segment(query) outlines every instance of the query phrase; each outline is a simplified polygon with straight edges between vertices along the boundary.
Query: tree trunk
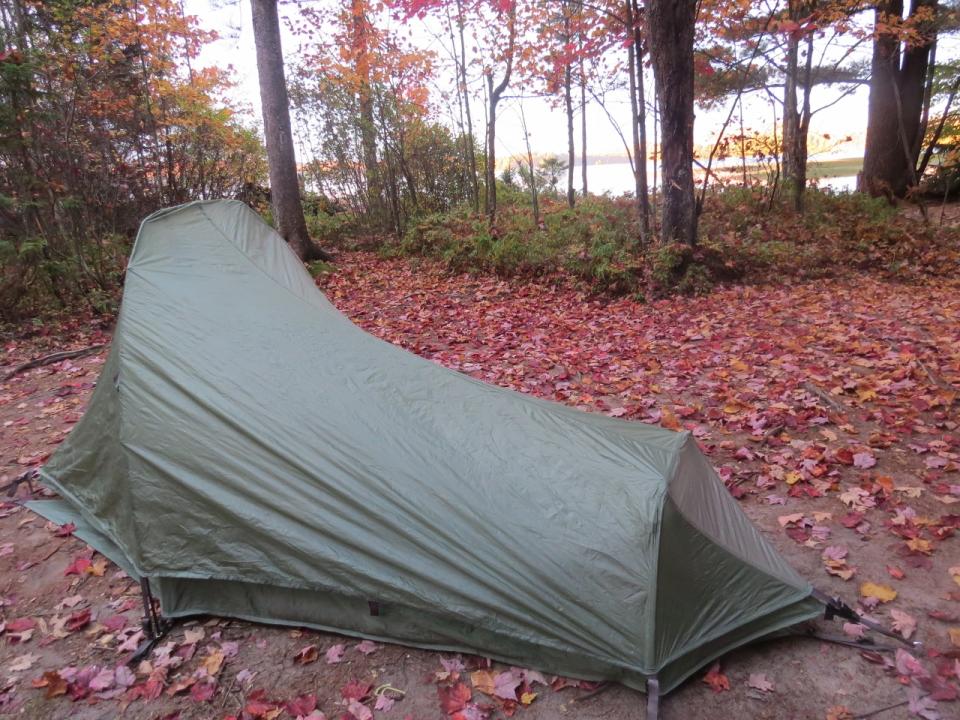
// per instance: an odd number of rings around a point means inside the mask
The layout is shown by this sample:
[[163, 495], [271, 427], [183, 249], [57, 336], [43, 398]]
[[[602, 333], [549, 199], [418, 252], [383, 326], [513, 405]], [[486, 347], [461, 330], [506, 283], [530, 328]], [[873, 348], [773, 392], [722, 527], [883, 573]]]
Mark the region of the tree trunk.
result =
[[457, 0], [457, 19], [460, 43], [460, 77], [459, 81], [463, 98], [467, 123], [468, 146], [467, 151], [470, 170], [471, 187], [474, 211], [479, 213], [479, 195], [478, 172], [475, 150], [475, 144], [469, 93], [467, 84], [464, 27], [462, 0]]
[[523, 106], [521, 101], [520, 108], [520, 115], [527, 156], [528, 176], [530, 187], [532, 209], [535, 227], [539, 228], [540, 220], [539, 201], [534, 162]]
[[[367, 212], [379, 222], [384, 222], [383, 201], [384, 189], [377, 154], [377, 137], [373, 91], [370, 80], [370, 53], [366, 12], [364, 0], [351, 0], [352, 35], [351, 39], [354, 62], [354, 70], [358, 79], [359, 118], [362, 159], [366, 181]], [[390, 195], [391, 210], [394, 203]], [[388, 194], [392, 189], [388, 188]]]
[[581, 106], [581, 155], [582, 197], [586, 197], [588, 193], [587, 150], [587, 120], [586, 79], [584, 65], [584, 48], [583, 11], [583, 0], [579, 0], [578, 7], [578, 38], [579, 82]]
[[[795, 140], [800, 119], [799, 115], [797, 93], [799, 66], [799, 35], [791, 31], [786, 39], [784, 95], [782, 125], [782, 152], [784, 173], [787, 178], [792, 179], [797, 161], [795, 157]], [[789, 16], [791, 20], [796, 21], [795, 14], [796, 3], [789, 2]]]
[[[643, 211], [642, 197], [644, 193], [642, 181], [642, 171], [643, 163], [640, 153], [639, 125], [638, 118], [639, 113], [637, 105], [635, 47], [631, 43], [628, 47], [628, 75], [630, 100], [631, 124], [633, 151], [633, 169], [635, 188], [635, 199], [638, 215], [642, 217]], [[646, 237], [642, 236], [641, 241], [646, 243]]]
[[588, 178], [587, 143], [586, 82], [583, 73], [583, 64], [581, 59], [580, 70], [581, 74], [580, 81], [581, 113], [581, 162], [582, 196], [586, 197], [588, 193]]
[[808, 143], [809, 128], [812, 114], [811, 107], [813, 44], [813, 34], [808, 34], [806, 41], [806, 54], [803, 78], [803, 99], [794, 140], [793, 160], [795, 164], [793, 177], [794, 209], [801, 214], [804, 210], [804, 202], [807, 179]]
[[508, 85], [512, 74], [516, 33], [515, 15], [516, 9], [516, 3], [511, 3], [508, 15], [508, 47], [506, 53], [506, 67], [504, 75], [499, 84], [494, 86], [492, 71], [487, 73], [488, 99], [486, 186], [485, 205], [488, 217], [488, 221], [491, 226], [495, 225], [497, 209], [495, 151], [497, 108], [501, 97]]
[[[575, 204], [574, 178], [575, 168], [574, 121], [572, 98], [572, 66], [568, 56], [564, 68], [564, 90], [565, 108], [567, 120], [568, 160], [567, 175], [567, 202], [569, 207], [573, 208]], [[571, 10], [569, 0], [564, 0], [562, 8], [563, 14], [565, 55], [571, 43], [571, 29], [570, 14]]]
[[632, 0], [632, 15], [634, 22], [633, 33], [635, 50], [637, 105], [637, 118], [639, 145], [636, 163], [639, 171], [641, 194], [640, 199], [641, 232], [645, 240], [650, 234], [650, 206], [647, 171], [647, 147], [645, 87], [643, 72], [643, 40], [640, 25], [640, 10], [637, 0]]
[[697, 0], [648, 0], [646, 7], [646, 28], [660, 109], [662, 181], [663, 189], [661, 239], [664, 243], [677, 242], [696, 245], [696, 220], [693, 172], [694, 75], [693, 48]]
[[569, 207], [573, 208], [575, 204], [575, 194], [574, 185], [575, 163], [574, 122], [572, 100], [572, 75], [569, 63], [565, 69], [565, 97], [567, 120], [568, 152], [567, 185], [567, 202]]
[[[916, 45], [907, 44], [902, 50], [898, 38], [894, 34], [880, 33], [874, 38], [863, 171], [860, 178], [860, 189], [875, 196], [902, 197], [917, 183], [916, 170], [920, 147], [916, 140], [921, 126], [930, 53], [936, 35], [930, 27], [927, 38]], [[878, 4], [875, 11], [875, 25], [884, 23], [888, 16], [902, 17], [904, 0], [887, 0]], [[909, 15], [913, 18], [920, 8], [936, 8], [936, 0], [913, 0]]]
[[287, 91], [285, 82], [277, 6], [277, 0], [251, 0], [253, 24], [271, 191], [271, 202], [274, 218], [278, 231], [302, 260], [331, 259], [329, 255], [313, 243], [307, 230], [301, 202], [289, 112]]

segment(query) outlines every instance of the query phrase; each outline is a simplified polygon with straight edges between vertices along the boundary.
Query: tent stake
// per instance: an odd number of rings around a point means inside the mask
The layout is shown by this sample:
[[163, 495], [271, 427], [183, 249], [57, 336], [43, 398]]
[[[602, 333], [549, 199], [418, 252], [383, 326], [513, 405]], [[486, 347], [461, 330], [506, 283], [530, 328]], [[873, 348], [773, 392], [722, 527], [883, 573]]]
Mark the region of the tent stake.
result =
[[815, 588], [811, 595], [825, 605], [824, 619], [828, 621], [838, 617], [863, 625], [869, 629], [891, 638], [912, 649], [918, 649], [922, 647], [922, 641], [911, 641], [904, 638], [879, 624], [860, 615], [838, 597], [833, 597]]

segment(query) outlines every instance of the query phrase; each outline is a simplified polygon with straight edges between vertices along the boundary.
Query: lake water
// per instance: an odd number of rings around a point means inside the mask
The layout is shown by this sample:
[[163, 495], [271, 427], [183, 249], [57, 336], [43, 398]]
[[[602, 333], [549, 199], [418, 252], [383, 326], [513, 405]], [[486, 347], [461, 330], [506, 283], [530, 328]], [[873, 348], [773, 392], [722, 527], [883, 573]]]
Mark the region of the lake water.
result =
[[[634, 192], [634, 180], [631, 165], [627, 162], [589, 165], [587, 169], [589, 191], [596, 194], [610, 193], [614, 196]], [[839, 177], [819, 178], [815, 181], [820, 188], [829, 188], [837, 192], [854, 190], [856, 186], [856, 176], [841, 176]], [[576, 189], [582, 189], [580, 170], [579, 164], [576, 169], [575, 180]], [[648, 176], [652, 182], [654, 168], [651, 164], [648, 168]]]

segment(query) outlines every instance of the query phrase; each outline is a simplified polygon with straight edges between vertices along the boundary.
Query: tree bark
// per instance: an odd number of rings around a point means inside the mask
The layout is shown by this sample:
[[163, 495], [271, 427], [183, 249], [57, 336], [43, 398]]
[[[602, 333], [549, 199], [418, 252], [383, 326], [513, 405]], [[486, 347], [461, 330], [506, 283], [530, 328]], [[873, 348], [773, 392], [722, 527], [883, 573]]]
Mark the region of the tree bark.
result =
[[694, 74], [693, 49], [697, 0], [648, 0], [646, 7], [646, 29], [660, 109], [662, 182], [663, 188], [661, 239], [663, 243], [678, 242], [695, 246], [697, 230], [693, 173]]
[[313, 243], [307, 230], [301, 201], [289, 112], [289, 105], [285, 81], [277, 5], [277, 0], [251, 0], [253, 25], [269, 172], [272, 211], [278, 231], [302, 260], [328, 259], [332, 257]]
[[[935, 41], [935, 32], [930, 28], [926, 39], [915, 45], [907, 44], [903, 47], [895, 34], [878, 32], [873, 42], [867, 128], [863, 169], [860, 179], [860, 189], [875, 196], [903, 197], [917, 181], [916, 168], [921, 146], [916, 142], [922, 122], [924, 99], [931, 49]], [[904, 9], [903, 0], [886, 0], [876, 5], [874, 25], [883, 23], [888, 16], [901, 17]], [[914, 17], [921, 8], [936, 8], [937, 0], [913, 0], [908, 17]]]

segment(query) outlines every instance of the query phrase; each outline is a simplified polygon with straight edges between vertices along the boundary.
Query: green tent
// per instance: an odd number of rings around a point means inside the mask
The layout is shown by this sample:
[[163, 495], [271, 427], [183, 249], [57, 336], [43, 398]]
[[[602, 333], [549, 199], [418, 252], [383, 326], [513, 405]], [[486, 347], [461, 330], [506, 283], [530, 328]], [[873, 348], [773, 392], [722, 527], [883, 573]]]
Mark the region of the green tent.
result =
[[642, 690], [655, 677], [663, 693], [733, 647], [813, 617], [823, 610], [809, 583], [789, 567], [740, 510], [690, 435], [588, 413], [485, 384], [404, 351], [357, 328], [330, 304], [280, 236], [240, 201], [195, 202], [153, 214], [143, 223], [129, 263], [123, 303], [111, 350], [85, 415], [40, 473], [63, 499], [32, 505], [54, 521], [77, 523], [76, 533], [136, 578], [149, 580], [167, 617], [211, 614], [316, 628], [426, 648], [477, 653], [511, 663], [581, 678], [611, 680]]

